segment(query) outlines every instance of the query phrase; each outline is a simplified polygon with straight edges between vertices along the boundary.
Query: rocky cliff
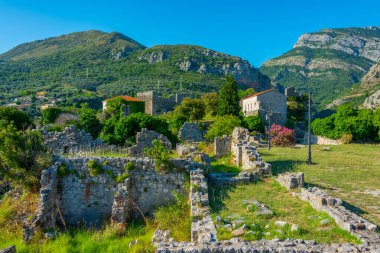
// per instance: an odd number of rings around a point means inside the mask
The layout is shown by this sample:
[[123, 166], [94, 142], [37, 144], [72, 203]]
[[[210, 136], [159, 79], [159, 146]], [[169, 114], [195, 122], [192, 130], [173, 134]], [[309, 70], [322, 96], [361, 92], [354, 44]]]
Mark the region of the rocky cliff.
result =
[[261, 72], [269, 76], [274, 83], [286, 86], [294, 86], [302, 91], [310, 88], [313, 91], [315, 100], [320, 109], [333, 100], [341, 96], [343, 92], [349, 90], [353, 84], [357, 83], [380, 58], [380, 27], [366, 27], [361, 28], [324, 29], [318, 32], [301, 35], [291, 51], [286, 53], [281, 56], [268, 61], [260, 68]]

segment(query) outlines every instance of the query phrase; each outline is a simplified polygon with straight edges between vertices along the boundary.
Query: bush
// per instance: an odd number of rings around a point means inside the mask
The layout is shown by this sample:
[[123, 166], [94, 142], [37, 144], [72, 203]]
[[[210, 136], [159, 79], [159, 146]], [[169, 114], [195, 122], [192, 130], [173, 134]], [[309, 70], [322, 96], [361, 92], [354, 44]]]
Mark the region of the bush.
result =
[[170, 162], [169, 160], [171, 156], [170, 151], [165, 148], [162, 143], [158, 140], [155, 140], [152, 142], [153, 146], [152, 148], [146, 148], [145, 151], [146, 155], [150, 157], [155, 160], [155, 167], [157, 171], [160, 171], [171, 170], [173, 166]]
[[337, 139], [341, 138], [345, 134], [351, 134], [354, 140], [376, 139], [377, 133], [377, 128], [374, 123], [375, 113], [368, 109], [356, 109], [350, 106], [345, 105], [338, 107], [338, 108], [336, 113], [328, 117], [321, 119], [315, 119], [312, 123], [313, 134], [324, 136], [330, 138]]
[[90, 175], [93, 176], [98, 176], [98, 175], [103, 173], [104, 171], [103, 166], [95, 161], [94, 160], [90, 160], [88, 164], [88, 166], [90, 170]]
[[115, 183], [121, 183], [125, 181], [130, 176], [128, 172], [125, 172], [117, 176], [115, 181], [117, 182]]
[[216, 119], [210, 127], [205, 137], [209, 140], [212, 141], [216, 137], [222, 136], [225, 135], [230, 135], [235, 127], [241, 126], [243, 124], [242, 123], [239, 117], [230, 115], [226, 115], [224, 116], [220, 116], [216, 118]]
[[293, 146], [295, 143], [295, 134], [294, 130], [290, 129], [286, 127], [274, 124], [273, 124], [270, 129], [271, 142], [274, 144], [272, 145], [284, 147], [287, 146]]
[[30, 126], [32, 122], [28, 115], [23, 112], [18, 110], [18, 109], [11, 107], [0, 107], [0, 121], [5, 121], [14, 125], [17, 130], [20, 130], [25, 129]]
[[42, 110], [42, 123], [45, 124], [54, 123], [55, 121], [62, 112], [64, 112], [65, 111], [60, 108], [56, 107], [51, 107], [53, 108], [49, 108]]
[[255, 131], [262, 132], [262, 134], [265, 130], [265, 124], [263, 120], [258, 116], [250, 116], [244, 118], [244, 126], [251, 131]]
[[39, 190], [39, 183], [42, 170], [48, 166], [50, 162], [50, 158], [45, 151], [43, 144], [41, 133], [37, 131], [18, 131], [13, 124], [8, 124], [5, 120], [0, 123], [0, 176], [12, 183], [26, 187], [26, 188], [35, 192]]
[[215, 92], [210, 92], [212, 93], [207, 93], [202, 96], [202, 100], [205, 106], [205, 110], [206, 114], [208, 114], [212, 116], [216, 116], [217, 112], [218, 105], [219, 101], [219, 97], [217, 93]]
[[135, 136], [142, 128], [146, 128], [157, 132], [167, 136], [169, 140], [174, 144], [177, 140], [175, 135], [170, 131], [167, 121], [159, 117], [149, 115], [142, 113], [136, 113], [128, 116], [117, 119], [117, 117], [113, 117], [105, 121], [100, 137], [104, 142], [112, 144], [121, 145], [132, 145], [135, 141]]
[[348, 144], [352, 143], [353, 138], [352, 134], [351, 134], [345, 133], [347, 134], [343, 134], [340, 140], [341, 140], [342, 144]]

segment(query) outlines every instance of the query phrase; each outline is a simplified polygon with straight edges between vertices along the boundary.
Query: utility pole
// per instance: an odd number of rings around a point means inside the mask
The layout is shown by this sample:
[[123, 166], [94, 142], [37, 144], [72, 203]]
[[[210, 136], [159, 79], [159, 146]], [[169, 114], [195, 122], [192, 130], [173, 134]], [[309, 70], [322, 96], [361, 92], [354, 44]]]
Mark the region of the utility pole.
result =
[[308, 155], [307, 164], [312, 164], [311, 149], [311, 90], [309, 90], [309, 94], [308, 109]]
[[271, 148], [271, 138], [270, 134], [271, 122], [272, 111], [271, 108], [268, 114], [267, 112], [268, 128], [268, 150], [272, 149]]
[[180, 92], [182, 92], [182, 74], [180, 77]]

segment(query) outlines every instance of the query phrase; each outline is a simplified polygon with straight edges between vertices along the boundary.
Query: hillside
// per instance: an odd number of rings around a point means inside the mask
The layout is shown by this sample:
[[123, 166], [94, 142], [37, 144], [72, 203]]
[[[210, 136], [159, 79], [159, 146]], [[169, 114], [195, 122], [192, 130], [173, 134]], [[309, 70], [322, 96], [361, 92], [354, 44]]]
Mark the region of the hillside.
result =
[[218, 89], [223, 82], [223, 77], [227, 74], [232, 74], [242, 86], [252, 87], [259, 91], [269, 87], [270, 80], [245, 60], [198, 46], [187, 45], [157, 46], [148, 48], [120, 33], [107, 33], [99, 31], [84, 31], [22, 44], [0, 56], [0, 103], [10, 102], [16, 97], [43, 91], [48, 98], [56, 98], [67, 104], [86, 101], [98, 105], [101, 98], [108, 97], [119, 94], [133, 95], [137, 92], [152, 89], [158, 90], [162, 95], [170, 95], [180, 90], [197, 94]]
[[294, 86], [302, 92], [309, 88], [313, 91], [316, 104], [320, 110], [333, 100], [342, 96], [342, 94], [349, 91], [353, 84], [358, 83], [362, 78], [376, 62], [380, 60], [380, 27], [367, 27], [365, 28], [357, 28], [325, 29], [315, 33], [301, 35], [292, 50], [278, 57], [264, 63], [260, 69], [261, 72], [269, 76], [272, 80], [274, 84], [278, 84], [287, 87]]

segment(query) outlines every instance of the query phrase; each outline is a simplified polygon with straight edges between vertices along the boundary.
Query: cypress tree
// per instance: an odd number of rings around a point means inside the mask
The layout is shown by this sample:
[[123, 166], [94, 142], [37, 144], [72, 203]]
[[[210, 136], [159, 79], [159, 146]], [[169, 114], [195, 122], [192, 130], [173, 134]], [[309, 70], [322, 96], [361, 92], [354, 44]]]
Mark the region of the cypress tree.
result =
[[240, 109], [240, 103], [239, 105], [240, 99], [238, 93], [238, 86], [236, 80], [231, 76], [233, 75], [230, 75], [226, 77], [226, 82], [221, 88], [219, 92], [219, 98], [218, 111], [218, 115], [235, 115], [235, 116], [239, 115]]

